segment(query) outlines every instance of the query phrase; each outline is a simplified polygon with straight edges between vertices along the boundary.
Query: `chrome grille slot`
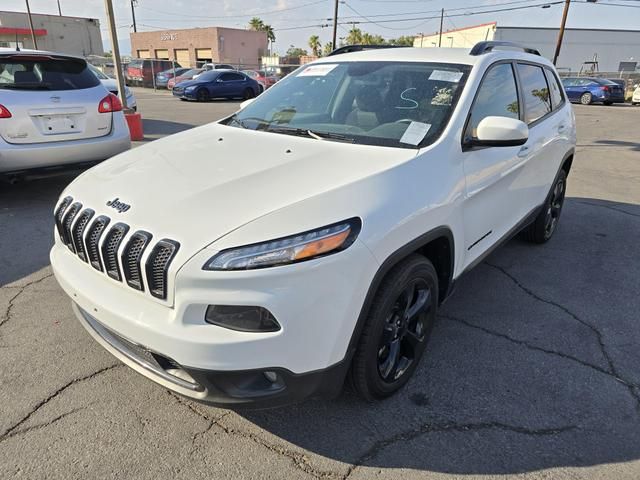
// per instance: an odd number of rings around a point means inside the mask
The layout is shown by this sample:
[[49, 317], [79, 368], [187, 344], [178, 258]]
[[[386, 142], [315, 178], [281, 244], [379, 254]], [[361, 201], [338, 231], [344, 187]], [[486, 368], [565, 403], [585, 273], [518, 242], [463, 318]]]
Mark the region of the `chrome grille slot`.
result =
[[90, 264], [96, 269], [102, 272], [103, 270], [103, 265], [100, 257], [99, 244], [100, 239], [110, 221], [109, 217], [103, 216], [99, 216], [94, 221], [88, 231], [86, 238], [86, 253]]
[[148, 287], [151, 294], [155, 297], [164, 300], [167, 296], [167, 274], [169, 267], [179, 248], [179, 243], [168, 239], [163, 239], [156, 244], [147, 260], [145, 267]]
[[129, 229], [128, 225], [121, 223], [116, 223], [109, 231], [102, 246], [102, 256], [106, 273], [112, 278], [121, 282], [122, 277], [118, 261], [117, 253], [121, 243]]
[[72, 229], [72, 240], [77, 254], [83, 261], [87, 262], [86, 251], [84, 241], [84, 232], [89, 222], [95, 213], [93, 209], [85, 209], [79, 216]]
[[65, 211], [70, 204], [73, 200], [73, 198], [67, 195], [60, 204], [55, 212], [54, 216], [57, 229], [60, 238], [65, 244], [64, 238], [64, 234], [62, 224], [63, 216]]
[[63, 241], [72, 252], [76, 253], [75, 248], [73, 243], [73, 239], [71, 231], [71, 227], [76, 216], [81, 209], [83, 204], [76, 202], [70, 206], [68, 210], [64, 216], [62, 222]]
[[150, 233], [142, 231], [137, 231], [130, 238], [126, 245], [122, 255], [122, 261], [125, 279], [128, 285], [140, 291], [144, 291], [140, 261], [143, 254], [152, 237]]

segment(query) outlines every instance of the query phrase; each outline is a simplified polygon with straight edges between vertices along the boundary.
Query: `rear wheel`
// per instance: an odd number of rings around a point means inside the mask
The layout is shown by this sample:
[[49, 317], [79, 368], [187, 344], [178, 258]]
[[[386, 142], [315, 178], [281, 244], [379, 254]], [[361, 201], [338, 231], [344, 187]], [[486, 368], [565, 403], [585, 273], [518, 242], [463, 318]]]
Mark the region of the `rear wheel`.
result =
[[197, 91], [196, 97], [198, 101], [202, 102], [206, 102], [210, 100], [210, 96], [208, 91], [205, 89], [201, 89]]
[[613, 102], [611, 101], [604, 101], [603, 104], [607, 106], [609, 106], [613, 104]]
[[548, 197], [542, 209], [534, 221], [522, 231], [522, 237], [528, 241], [539, 244], [547, 242], [552, 236], [556, 229], [559, 221], [565, 197], [567, 176], [565, 171], [561, 170], [551, 192]]
[[360, 338], [351, 369], [351, 380], [356, 390], [364, 399], [369, 401], [390, 396], [403, 386], [410, 378], [422, 357], [436, 317], [438, 302], [438, 281], [435, 269], [429, 260], [419, 254], [412, 254], [392, 269], [387, 275], [378, 289]]
[[588, 92], [586, 92], [582, 94], [580, 98], [580, 103], [584, 105], [588, 105], [591, 104], [592, 100], [592, 94]]
[[247, 87], [243, 93], [243, 99], [246, 100], [253, 98], [255, 95], [253, 89]]

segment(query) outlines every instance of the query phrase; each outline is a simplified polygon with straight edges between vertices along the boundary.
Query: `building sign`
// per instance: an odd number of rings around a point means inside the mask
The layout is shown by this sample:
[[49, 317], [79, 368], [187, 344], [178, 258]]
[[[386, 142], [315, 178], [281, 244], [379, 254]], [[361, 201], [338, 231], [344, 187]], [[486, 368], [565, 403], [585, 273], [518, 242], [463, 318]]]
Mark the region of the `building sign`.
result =
[[161, 33], [160, 36], [160, 40], [163, 41], [174, 41], [178, 39], [178, 34], [176, 33]]

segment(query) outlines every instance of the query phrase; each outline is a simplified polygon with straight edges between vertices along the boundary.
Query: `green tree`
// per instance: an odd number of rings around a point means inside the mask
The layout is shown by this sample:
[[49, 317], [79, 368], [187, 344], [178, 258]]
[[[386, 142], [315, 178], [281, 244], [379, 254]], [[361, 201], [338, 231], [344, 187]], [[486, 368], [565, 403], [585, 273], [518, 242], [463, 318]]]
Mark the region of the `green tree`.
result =
[[286, 56], [290, 57], [294, 57], [307, 56], [308, 54], [307, 50], [297, 47], [292, 46], [287, 50], [286, 55]]
[[254, 31], [263, 31], [263, 29], [265, 25], [263, 21], [259, 18], [257, 17], [253, 17], [249, 22], [249, 28]]
[[362, 42], [362, 31], [354, 26], [353, 26], [346, 38], [345, 41], [347, 45], [354, 45], [361, 44]]
[[390, 39], [388, 43], [392, 45], [411, 46], [413, 46], [414, 42], [414, 36], [401, 36], [396, 39]]
[[333, 50], [333, 44], [332, 42], [328, 42], [324, 44], [323, 48], [322, 55], [325, 56], [329, 55]]
[[321, 48], [321, 43], [318, 35], [311, 35], [308, 41], [308, 44], [314, 56], [320, 56]]

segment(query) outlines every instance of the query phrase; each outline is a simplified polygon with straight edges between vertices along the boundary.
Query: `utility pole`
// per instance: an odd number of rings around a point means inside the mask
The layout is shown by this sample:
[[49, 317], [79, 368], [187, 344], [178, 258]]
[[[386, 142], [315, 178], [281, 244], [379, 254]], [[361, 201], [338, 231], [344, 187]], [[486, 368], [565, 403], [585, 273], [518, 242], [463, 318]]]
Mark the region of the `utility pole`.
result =
[[60, 2], [60, 0], [57, 0], [57, 5], [59, 13], [59, 16], [62, 16]]
[[125, 85], [121, 69], [121, 60], [118, 42], [113, 9], [112, 0], [105, 0], [105, 8], [107, 16], [107, 20], [113, 56], [115, 74], [118, 87], [118, 93], [124, 109], [128, 108], [127, 107], [125, 91]]
[[334, 14], [333, 21], [333, 29], [332, 42], [332, 46], [334, 50], [337, 48], [337, 43], [336, 45], [337, 38], [338, 16], [339, 0], [335, 0]]
[[443, 28], [444, 11], [445, 11], [443, 7], [441, 11], [440, 27], [439, 34], [438, 47], [441, 47], [442, 38]]
[[32, 17], [29, 4], [29, 0], [25, 0], [30, 28], [32, 40], [34, 47], [35, 50], [39, 49], [38, 48], [33, 24]]
[[137, 32], [137, 27], [135, 13], [135, 4], [138, 2], [135, 0], [131, 0], [131, 8], [133, 23], [133, 27], [134, 33]]
[[553, 64], [556, 65], [560, 52], [564, 34], [565, 28], [566, 23], [571, 0], [566, 0], [565, 3], [562, 19], [558, 37], [557, 42], [556, 48], [553, 60]]

